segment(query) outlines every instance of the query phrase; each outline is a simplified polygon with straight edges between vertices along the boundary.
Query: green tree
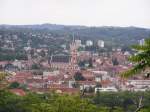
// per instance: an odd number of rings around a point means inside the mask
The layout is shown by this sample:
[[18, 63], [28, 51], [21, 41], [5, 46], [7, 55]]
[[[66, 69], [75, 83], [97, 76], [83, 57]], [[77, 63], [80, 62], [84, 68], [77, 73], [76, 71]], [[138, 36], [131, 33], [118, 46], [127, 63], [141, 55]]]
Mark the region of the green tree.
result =
[[150, 67], [150, 38], [148, 38], [147, 40], [146, 38], [144, 45], [133, 45], [132, 48], [137, 51], [137, 55], [132, 55], [134, 56], [129, 57], [129, 61], [133, 62], [135, 65], [134, 67], [123, 73], [121, 75], [125, 77], [133, 76], [134, 75], [141, 72]]
[[0, 72], [0, 81], [3, 81], [7, 75], [6, 73], [2, 72]]
[[[137, 55], [132, 55], [134, 56], [129, 57], [129, 60], [135, 64], [134, 67], [125, 72], [121, 74], [123, 77], [129, 77], [137, 74], [138, 73], [144, 72], [147, 68], [148, 70], [150, 66], [150, 38], [149, 38], [145, 40], [144, 45], [133, 45], [132, 48], [137, 51]], [[141, 95], [138, 100], [137, 105], [137, 107], [135, 111], [136, 112], [140, 111], [144, 106], [143, 102], [142, 104], [143, 99], [143, 95]]]
[[113, 58], [112, 61], [113, 65], [118, 65], [119, 63], [117, 59], [118, 58]]
[[37, 64], [33, 64], [31, 68], [34, 69], [40, 69], [40, 66]]
[[79, 61], [79, 64], [78, 62], [79, 67], [85, 67], [86, 60], [85, 62], [85, 60], [83, 61]]
[[7, 82], [6, 77], [10, 74], [8, 74], [4, 72], [0, 72], [0, 89], [2, 89], [8, 86], [8, 80]]
[[43, 49], [39, 54], [41, 55], [39, 56], [45, 57], [46, 55], [45, 51]]
[[74, 79], [77, 81], [82, 81], [86, 79], [83, 77], [81, 72], [76, 72], [74, 76]]
[[9, 86], [10, 89], [19, 88], [20, 84], [17, 82], [12, 82]]
[[18, 106], [21, 104], [22, 99], [18, 96], [9, 92], [10, 91], [4, 90], [0, 90], [0, 112], [24, 112], [26, 111], [22, 111], [24, 110]]
[[142, 109], [138, 112], [150, 112], [150, 108], [143, 108], [145, 109]]
[[89, 65], [88, 67], [93, 67], [93, 61], [91, 57], [88, 61]]

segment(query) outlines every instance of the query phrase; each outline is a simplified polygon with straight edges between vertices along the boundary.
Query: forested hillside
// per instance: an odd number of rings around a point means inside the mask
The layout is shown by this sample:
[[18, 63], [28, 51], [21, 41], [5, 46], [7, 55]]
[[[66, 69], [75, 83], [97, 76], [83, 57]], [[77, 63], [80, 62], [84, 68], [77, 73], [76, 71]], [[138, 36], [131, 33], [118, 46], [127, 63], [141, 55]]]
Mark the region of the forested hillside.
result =
[[35, 32], [37, 31], [43, 33], [48, 33], [48, 32], [53, 34], [55, 36], [53, 37], [58, 37], [70, 35], [74, 34], [77, 39], [79, 39], [83, 40], [83, 41], [88, 39], [96, 41], [99, 39], [105, 40], [107, 45], [108, 44], [112, 43], [112, 45], [129, 45], [135, 43], [137, 43], [137, 40], [139, 40], [143, 38], [149, 37], [150, 35], [150, 29], [139, 28], [135, 27], [106, 27], [108, 26], [100, 27], [95, 27], [77, 26], [67, 26], [63, 25], [47, 24], [44, 24], [40, 25], [13, 25], [15, 26], [9, 25], [0, 25], [0, 32], [5, 31], [22, 32]]

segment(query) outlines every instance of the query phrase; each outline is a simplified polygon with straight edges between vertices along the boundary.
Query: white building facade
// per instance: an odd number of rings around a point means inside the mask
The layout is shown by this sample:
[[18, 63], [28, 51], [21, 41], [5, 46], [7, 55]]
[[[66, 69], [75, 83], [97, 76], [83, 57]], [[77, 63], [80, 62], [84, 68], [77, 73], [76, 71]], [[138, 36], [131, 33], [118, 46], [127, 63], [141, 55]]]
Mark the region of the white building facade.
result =
[[97, 44], [99, 48], [100, 47], [103, 48], [104, 46], [104, 41], [102, 40], [98, 40]]

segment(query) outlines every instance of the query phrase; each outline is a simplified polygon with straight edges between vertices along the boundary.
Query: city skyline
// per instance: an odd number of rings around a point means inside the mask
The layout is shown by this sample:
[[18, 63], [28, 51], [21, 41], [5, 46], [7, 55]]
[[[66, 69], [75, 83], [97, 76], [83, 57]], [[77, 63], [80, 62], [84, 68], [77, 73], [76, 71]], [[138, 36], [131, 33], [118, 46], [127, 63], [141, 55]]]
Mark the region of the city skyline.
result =
[[6, 0], [0, 0], [0, 24], [22, 25], [31, 24], [37, 24], [50, 23], [54, 24], [73, 25], [95, 26], [119, 26], [123, 27], [132, 26], [148, 28], [150, 28], [150, 1], [148, 0], [111, 0], [113, 1], [107, 0], [60, 0], [62, 1], [56, 0], [12, 0], [14, 1]]

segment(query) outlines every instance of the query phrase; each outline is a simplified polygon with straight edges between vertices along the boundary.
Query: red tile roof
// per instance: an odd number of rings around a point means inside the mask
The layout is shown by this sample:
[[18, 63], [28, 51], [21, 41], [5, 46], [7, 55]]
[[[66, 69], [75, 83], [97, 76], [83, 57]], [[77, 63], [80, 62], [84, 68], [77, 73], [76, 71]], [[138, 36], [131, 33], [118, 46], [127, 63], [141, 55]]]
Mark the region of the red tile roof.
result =
[[24, 91], [21, 89], [11, 89], [10, 91], [15, 94], [21, 96], [25, 96], [26, 95], [25, 91]]
[[110, 85], [111, 84], [113, 83], [109, 80], [102, 80], [101, 83], [102, 86], [105, 87]]
[[94, 81], [78, 81], [76, 82], [80, 84], [91, 85], [95, 85], [97, 83]]

